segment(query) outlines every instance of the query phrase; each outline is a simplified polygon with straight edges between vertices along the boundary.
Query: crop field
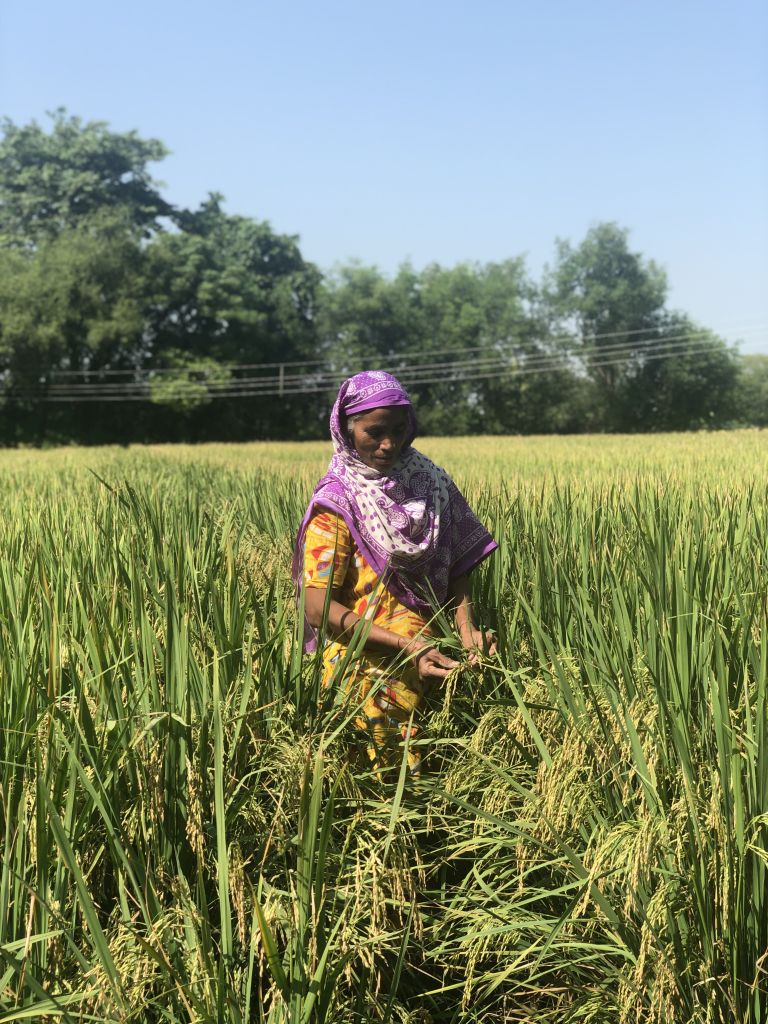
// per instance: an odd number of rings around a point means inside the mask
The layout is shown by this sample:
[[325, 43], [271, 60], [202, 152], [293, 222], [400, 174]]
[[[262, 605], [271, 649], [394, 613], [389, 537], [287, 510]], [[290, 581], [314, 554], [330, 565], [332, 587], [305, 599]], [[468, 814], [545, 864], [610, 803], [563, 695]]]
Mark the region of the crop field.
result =
[[[426, 439], [417, 446], [449, 470], [501, 544], [473, 581], [482, 618], [499, 636], [499, 655], [459, 669], [431, 698], [423, 743], [428, 773], [412, 782], [403, 770], [381, 779], [364, 764], [351, 723], [357, 709], [338, 687], [321, 687], [319, 658], [300, 653], [289, 567], [293, 538], [312, 486], [327, 464], [329, 445], [317, 443], [0, 452], [0, 1021], [212, 1022], [442, 1024], [766, 1024], [768, 1020], [768, 431], [637, 437]], [[444, 650], [456, 646], [445, 621]]]

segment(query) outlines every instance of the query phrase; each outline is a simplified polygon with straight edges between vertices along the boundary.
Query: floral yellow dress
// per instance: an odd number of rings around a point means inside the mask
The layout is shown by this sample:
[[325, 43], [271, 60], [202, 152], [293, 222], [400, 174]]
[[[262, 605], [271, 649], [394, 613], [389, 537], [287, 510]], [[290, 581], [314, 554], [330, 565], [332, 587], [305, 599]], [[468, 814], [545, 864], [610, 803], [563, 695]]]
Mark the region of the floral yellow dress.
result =
[[[308, 522], [304, 542], [303, 585], [310, 588], [332, 587], [336, 600], [362, 617], [403, 637], [430, 636], [427, 624], [420, 615], [405, 606], [380, 584], [377, 575], [358, 550], [342, 517], [330, 511], [320, 510]], [[369, 756], [377, 767], [391, 766], [400, 760], [399, 746], [408, 738], [408, 764], [413, 774], [420, 768], [420, 751], [412, 745], [420, 730], [418, 716], [424, 700], [424, 688], [413, 665], [403, 664], [393, 671], [392, 659], [361, 652], [347, 670], [341, 683], [352, 698], [362, 702], [361, 712], [355, 724], [367, 734]], [[329, 684], [346, 652], [346, 645], [336, 640], [327, 643], [323, 651], [324, 683]]]

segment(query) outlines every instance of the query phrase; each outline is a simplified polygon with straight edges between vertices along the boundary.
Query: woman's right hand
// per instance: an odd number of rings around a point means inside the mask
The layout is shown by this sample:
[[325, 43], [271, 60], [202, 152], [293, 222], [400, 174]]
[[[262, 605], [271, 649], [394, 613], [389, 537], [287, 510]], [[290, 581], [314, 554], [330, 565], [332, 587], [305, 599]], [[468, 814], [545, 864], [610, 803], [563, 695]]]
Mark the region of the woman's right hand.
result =
[[406, 649], [418, 672], [419, 677], [422, 682], [433, 682], [447, 677], [460, 663], [442, 654], [434, 647], [424, 644], [409, 644]]

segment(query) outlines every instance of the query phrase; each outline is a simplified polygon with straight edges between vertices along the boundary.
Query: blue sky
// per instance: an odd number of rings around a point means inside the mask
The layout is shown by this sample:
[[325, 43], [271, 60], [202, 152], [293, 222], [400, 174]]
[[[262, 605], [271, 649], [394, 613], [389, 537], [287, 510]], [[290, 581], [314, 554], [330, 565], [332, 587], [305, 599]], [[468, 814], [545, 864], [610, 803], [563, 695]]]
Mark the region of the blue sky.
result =
[[173, 154], [154, 169], [169, 200], [194, 207], [212, 190], [224, 193], [226, 210], [270, 221], [277, 231], [300, 235], [303, 254], [326, 270], [355, 257], [391, 273], [407, 258], [414, 264], [496, 261], [523, 254], [535, 279], [553, 257], [556, 236], [579, 242], [592, 224], [610, 219], [629, 229], [632, 247], [665, 267], [670, 283], [669, 304], [742, 345], [742, 351], [768, 351], [768, 6], [761, 0], [646, 0], [642, 3], [487, 1], [310, 2], [135, 0], [129, 5], [14, 1], [0, 12], [0, 112], [23, 124], [62, 104], [71, 113], [162, 139]]

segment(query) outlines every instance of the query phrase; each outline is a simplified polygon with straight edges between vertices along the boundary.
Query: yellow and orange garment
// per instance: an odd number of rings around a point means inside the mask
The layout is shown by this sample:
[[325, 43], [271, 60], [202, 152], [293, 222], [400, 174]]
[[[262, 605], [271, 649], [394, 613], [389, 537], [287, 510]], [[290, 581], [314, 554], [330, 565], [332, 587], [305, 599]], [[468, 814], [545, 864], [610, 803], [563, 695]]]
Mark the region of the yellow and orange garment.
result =
[[[336, 600], [362, 617], [403, 637], [429, 636], [427, 625], [422, 617], [401, 603], [379, 583], [377, 575], [358, 550], [343, 519], [332, 511], [318, 510], [308, 524], [304, 541], [303, 583], [305, 587], [326, 589], [330, 584]], [[410, 743], [420, 732], [417, 718], [424, 701], [424, 688], [414, 667], [408, 664], [398, 668], [396, 677], [387, 658], [361, 652], [342, 683], [352, 699], [365, 702], [355, 724], [367, 734], [369, 755], [376, 766], [384, 767], [399, 763], [398, 747], [407, 737]], [[332, 639], [323, 649], [324, 681], [327, 686], [337, 664], [346, 655], [346, 645]], [[409, 745], [408, 760], [411, 771], [418, 772], [420, 757], [417, 748]]]

